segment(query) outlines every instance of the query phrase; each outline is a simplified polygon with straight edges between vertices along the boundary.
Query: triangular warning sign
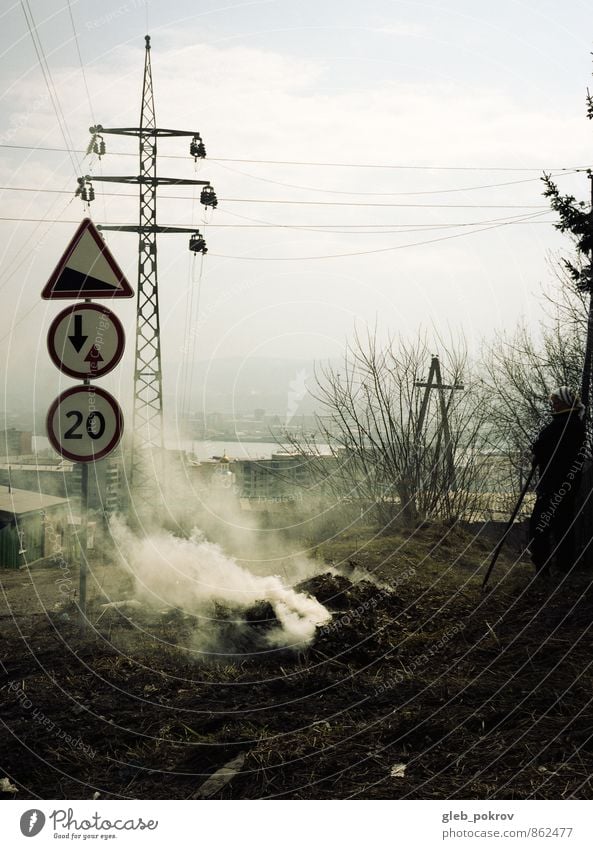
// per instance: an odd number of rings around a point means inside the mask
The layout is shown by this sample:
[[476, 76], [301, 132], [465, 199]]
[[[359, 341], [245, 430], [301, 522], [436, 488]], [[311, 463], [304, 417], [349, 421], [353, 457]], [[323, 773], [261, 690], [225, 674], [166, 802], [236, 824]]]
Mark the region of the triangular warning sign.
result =
[[127, 298], [135, 294], [111, 253], [98, 230], [89, 218], [85, 218], [82, 222], [40, 295], [44, 299]]

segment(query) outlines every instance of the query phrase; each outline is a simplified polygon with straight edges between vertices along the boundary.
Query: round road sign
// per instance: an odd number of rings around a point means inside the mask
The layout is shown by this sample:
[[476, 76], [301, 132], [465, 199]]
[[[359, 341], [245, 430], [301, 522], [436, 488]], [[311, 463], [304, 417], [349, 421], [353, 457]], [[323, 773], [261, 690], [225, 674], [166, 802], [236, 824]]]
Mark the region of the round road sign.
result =
[[123, 415], [120, 407], [115, 398], [105, 391], [91, 385], [83, 385], [70, 388], [59, 395], [52, 404], [47, 415], [47, 434], [52, 447], [65, 458], [77, 462], [92, 462], [108, 455], [119, 444], [123, 431]]
[[57, 315], [49, 328], [47, 342], [49, 354], [54, 363], [62, 372], [77, 378], [94, 378], [102, 376], [111, 371], [121, 359], [125, 343], [124, 331], [121, 322], [114, 313], [100, 304], [82, 303], [67, 308]]

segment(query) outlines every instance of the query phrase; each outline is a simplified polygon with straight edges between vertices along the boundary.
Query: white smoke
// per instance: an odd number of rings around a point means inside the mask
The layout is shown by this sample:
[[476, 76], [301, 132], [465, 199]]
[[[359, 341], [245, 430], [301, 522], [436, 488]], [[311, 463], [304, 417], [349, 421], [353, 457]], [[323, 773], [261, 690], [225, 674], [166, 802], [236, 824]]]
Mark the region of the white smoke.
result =
[[200, 618], [195, 644], [206, 646], [216, 644], [217, 616], [216, 605], [228, 608], [236, 619], [259, 602], [269, 602], [279, 623], [266, 630], [264, 637], [265, 645], [272, 647], [301, 649], [312, 641], [317, 627], [328, 622], [332, 615], [314, 598], [294, 590], [275, 575], [265, 576], [255, 575], [226, 555], [218, 545], [205, 540], [200, 531], [195, 530], [190, 539], [182, 539], [160, 530], [146, 537], [138, 538], [125, 526], [118, 522], [112, 522], [111, 531], [125, 566], [134, 578], [134, 595], [143, 603], [153, 608], [174, 607]]
[[287, 394], [287, 407], [285, 421], [285, 425], [289, 424], [296, 413], [300, 403], [306, 396], [308, 391], [306, 385], [307, 373], [305, 369], [301, 369], [297, 373], [294, 379], [290, 382]]

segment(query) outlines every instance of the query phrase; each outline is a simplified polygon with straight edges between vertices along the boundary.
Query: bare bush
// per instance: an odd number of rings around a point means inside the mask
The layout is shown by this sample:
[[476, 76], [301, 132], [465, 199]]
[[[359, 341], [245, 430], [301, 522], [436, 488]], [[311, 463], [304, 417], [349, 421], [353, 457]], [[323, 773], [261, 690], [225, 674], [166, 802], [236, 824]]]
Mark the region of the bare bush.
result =
[[[416, 385], [424, 378], [432, 357], [425, 337], [411, 343], [391, 338], [386, 345], [379, 345], [376, 332], [368, 332], [363, 336], [356, 333], [340, 367], [326, 366], [317, 369], [315, 397], [322, 409], [314, 438], [296, 437], [289, 439], [290, 447], [306, 457], [315, 477], [335, 498], [355, 501], [373, 513], [378, 523], [387, 530], [397, 520], [409, 525], [426, 518], [448, 520], [473, 516], [480, 508], [480, 490], [485, 488], [490, 440], [480, 383], [471, 381], [465, 350], [448, 345], [442, 360], [443, 376], [448, 386], [440, 392], [433, 390], [423, 414], [422, 405], [424, 390]], [[330, 447], [331, 463], [320, 447], [323, 443]]]
[[493, 440], [497, 442], [507, 459], [508, 477], [501, 482], [501, 487], [515, 496], [521, 489], [531, 464], [531, 445], [549, 412], [548, 397], [555, 387], [566, 385], [576, 388], [580, 387], [587, 321], [586, 295], [577, 290], [563, 267], [557, 264], [554, 270], [559, 286], [550, 287], [545, 293], [546, 315], [540, 327], [539, 339], [523, 323], [511, 334], [499, 334], [483, 354], [483, 368], [489, 419], [491, 423]]

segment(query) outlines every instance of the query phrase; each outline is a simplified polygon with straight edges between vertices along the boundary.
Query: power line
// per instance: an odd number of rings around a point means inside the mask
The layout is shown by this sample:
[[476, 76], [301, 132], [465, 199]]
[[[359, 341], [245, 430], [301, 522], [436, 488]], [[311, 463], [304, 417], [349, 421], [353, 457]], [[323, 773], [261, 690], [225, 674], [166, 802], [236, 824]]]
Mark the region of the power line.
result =
[[[196, 292], [195, 279], [196, 254], [192, 252], [192, 259], [188, 269], [188, 280], [186, 296], [186, 310], [182, 351], [184, 352], [181, 371], [181, 418], [183, 422], [189, 415], [191, 403], [191, 386], [193, 382], [193, 363], [197, 332], [197, 314], [194, 318], [194, 304]], [[195, 222], [196, 196], [196, 188], [195, 184], [192, 188], [192, 202], [190, 219], [192, 226]], [[203, 253], [202, 258], [198, 286], [201, 291], [203, 263]], [[190, 335], [193, 330], [193, 345], [189, 344]], [[197, 172], [198, 166], [197, 161], [194, 165], [194, 171]]]
[[[69, 16], [74, 37], [77, 55], [87, 99], [90, 114], [93, 126], [96, 123], [93, 106], [83, 61], [76, 27], [71, 4], [71, 0], [67, 0]], [[103, 197], [103, 208], [105, 221], [107, 218], [107, 213], [105, 199]], [[92, 158], [88, 169], [92, 172], [94, 161]], [[101, 161], [99, 156], [99, 171], [102, 173]], [[85, 157], [89, 155], [90, 149], [85, 152]]]
[[[455, 166], [421, 165], [343, 163], [329, 162], [266, 160], [260, 159], [213, 158], [209, 156], [209, 161], [244, 163], [302, 166], [348, 168], [411, 170], [457, 171], [528, 172], [540, 172], [547, 169], [539, 167], [528, 167], [524, 168], [500, 166]], [[572, 166], [568, 168], [560, 167], [550, 169], [554, 171], [577, 170], [586, 168], [586, 166]]]
[[[8, 262], [6, 268], [3, 269], [2, 280], [0, 284], [1, 291], [31, 255], [30, 246], [30, 241], [25, 241]], [[49, 210], [45, 214], [43, 218], [37, 219], [33, 219], [35, 226], [29, 237], [29, 240], [33, 238], [37, 232], [41, 229], [41, 224], [46, 223], [49, 225], [55, 223], [55, 219], [50, 219], [49, 216], [60, 202], [61, 198], [55, 198], [52, 203]], [[71, 197], [62, 207], [61, 214], [64, 214], [75, 198]], [[45, 237], [51, 228], [48, 226], [42, 235], [41, 240]], [[18, 218], [19, 222], [27, 219]], [[56, 219], [59, 221], [63, 219]]]
[[[357, 206], [400, 208], [460, 208], [525, 209], [549, 209], [548, 205], [508, 204], [440, 204], [363, 202], [357, 201], [350, 202], [346, 201], [312, 201], [285, 199], [244, 198], [219, 198], [219, 202], [232, 203], [290, 204], [295, 205], [344, 206]], [[64, 190], [17, 186], [0, 186], [0, 190], [48, 193], [69, 193]], [[121, 192], [101, 192], [102, 195], [112, 197], [125, 197], [136, 198], [136, 194]], [[159, 198], [187, 200], [187, 196], [160, 194]]]
[[37, 29], [35, 22], [28, 0], [21, 0], [21, 6], [27, 25], [50, 98], [66, 148], [71, 160], [75, 175], [80, 172], [80, 165], [75, 155], [72, 141], [53, 79]]
[[[583, 165], [551, 167], [552, 166], [524, 167], [486, 166], [450, 166], [428, 165], [378, 164], [346, 163], [307, 161], [291, 161], [260, 159], [245, 159], [222, 157], [213, 157], [209, 155], [208, 162], [224, 162], [250, 164], [290, 165], [299, 166], [374, 169], [410, 170], [431, 171], [464, 171], [517, 172], [534, 172], [541, 173], [545, 171], [570, 172], [576, 172], [587, 170], [590, 166]], [[32, 150], [47, 152], [69, 152], [68, 148], [49, 147], [43, 146], [1, 143], [0, 148], [6, 148]], [[182, 155], [170, 155], [158, 153], [161, 158], [176, 159], [188, 159]], [[110, 155], [125, 156], [135, 156], [135, 154], [122, 151], [110, 151]], [[82, 150], [75, 150], [76, 153], [86, 153]]]
[[273, 261], [277, 262], [288, 261], [296, 261], [319, 260], [343, 258], [389, 252], [400, 250], [411, 247], [417, 247], [453, 239], [456, 239], [470, 235], [507, 226], [512, 222], [502, 222], [502, 223], [461, 233], [438, 237], [433, 239], [400, 245], [381, 248], [327, 255], [283, 257], [256, 257], [245, 255], [228, 255], [212, 253], [211, 256], [221, 259], [227, 259], [253, 261]]
[[457, 208], [461, 209], [470, 208], [515, 209], [550, 209], [545, 205], [509, 204], [431, 204], [409, 203], [396, 203], [329, 201], [313, 201], [278, 199], [244, 198], [227, 198], [221, 197], [219, 202], [230, 203], [251, 203], [274, 204], [304, 205], [323, 206], [374, 207], [397, 208]]
[[[279, 261], [312, 260], [339, 258], [371, 254], [381, 253], [430, 244], [490, 230], [516, 223], [544, 223], [542, 222], [530, 222], [526, 221], [518, 222], [505, 222], [463, 233], [440, 237], [434, 239], [385, 248], [338, 254], [303, 257], [275, 257], [226, 256], [221, 254], [212, 254], [212, 256], [223, 259], [237, 259], [255, 261]], [[37, 300], [31, 307], [12, 327], [6, 335], [0, 338], [0, 343], [4, 342], [41, 302]], [[72, 221], [51, 221], [47, 219], [21, 219], [0, 217], [1, 220], [43, 221], [47, 223], [60, 223], [79, 224], [78, 220]]]
[[76, 49], [83, 80], [85, 90], [89, 106], [91, 116], [93, 124], [96, 123], [91, 99], [84, 66], [80, 49], [79, 41], [72, 10], [71, 4], [71, 0], [67, 0], [68, 10], [70, 19], [75, 41]]
[[[474, 186], [432, 190], [387, 192], [351, 191], [322, 188], [285, 182], [246, 173], [237, 169], [222, 166], [226, 170], [232, 173], [258, 181], [283, 187], [326, 194], [331, 194], [357, 196], [411, 196], [455, 193], [509, 186], [541, 181], [541, 177], [536, 177]], [[576, 171], [564, 171], [558, 174], [554, 173], [550, 174], [551, 178], [577, 173]]]
[[[222, 228], [250, 229], [254, 228], [271, 229], [286, 229], [309, 230], [316, 232], [341, 234], [337, 231], [323, 229], [329, 227], [339, 227], [348, 228], [349, 232], [358, 227], [370, 227], [378, 225], [299, 225], [273, 224], [264, 224], [243, 225], [235, 224], [208, 224], [209, 227]], [[0, 221], [17, 221], [21, 223], [79, 224], [80, 219], [25, 218], [13, 216], [0, 216]], [[420, 232], [429, 229], [452, 229], [490, 223], [491, 222], [469, 222], [454, 224], [435, 224], [425, 225], [421, 224], [383, 225], [387, 227], [418, 227]], [[492, 219], [502, 225], [539, 223], [544, 224], [556, 224], [554, 220], [544, 221], [531, 221], [531, 215], [518, 217], [518, 220], [508, 219]], [[376, 230], [375, 234], [389, 234], [390, 230]], [[161, 226], [177, 227], [188, 226], [184, 224], [170, 224]], [[533, 215], [542, 215], [546, 212], [540, 212]], [[414, 232], [408, 230], [392, 232]], [[113, 226], [118, 226], [116, 221]], [[342, 233], [347, 236], [350, 233]]]
[[[401, 228], [406, 227], [416, 227], [424, 229], [442, 229], [469, 226], [478, 226], [503, 221], [513, 223], [556, 223], [554, 220], [543, 222], [533, 220], [540, 217], [546, 213], [542, 211], [534, 213], [520, 214], [491, 219], [467, 222], [453, 223], [440, 223], [436, 222], [422, 223], [408, 222], [404, 224], [381, 224], [377, 222], [370, 224], [339, 224], [303, 225], [277, 224], [268, 220], [240, 214], [226, 209], [224, 214], [233, 218], [259, 225], [274, 227], [305, 227], [314, 229], [325, 227], [339, 227], [346, 230], [352, 230], [356, 228], [387, 227]], [[214, 227], [230, 226], [232, 225], [213, 224]]]

